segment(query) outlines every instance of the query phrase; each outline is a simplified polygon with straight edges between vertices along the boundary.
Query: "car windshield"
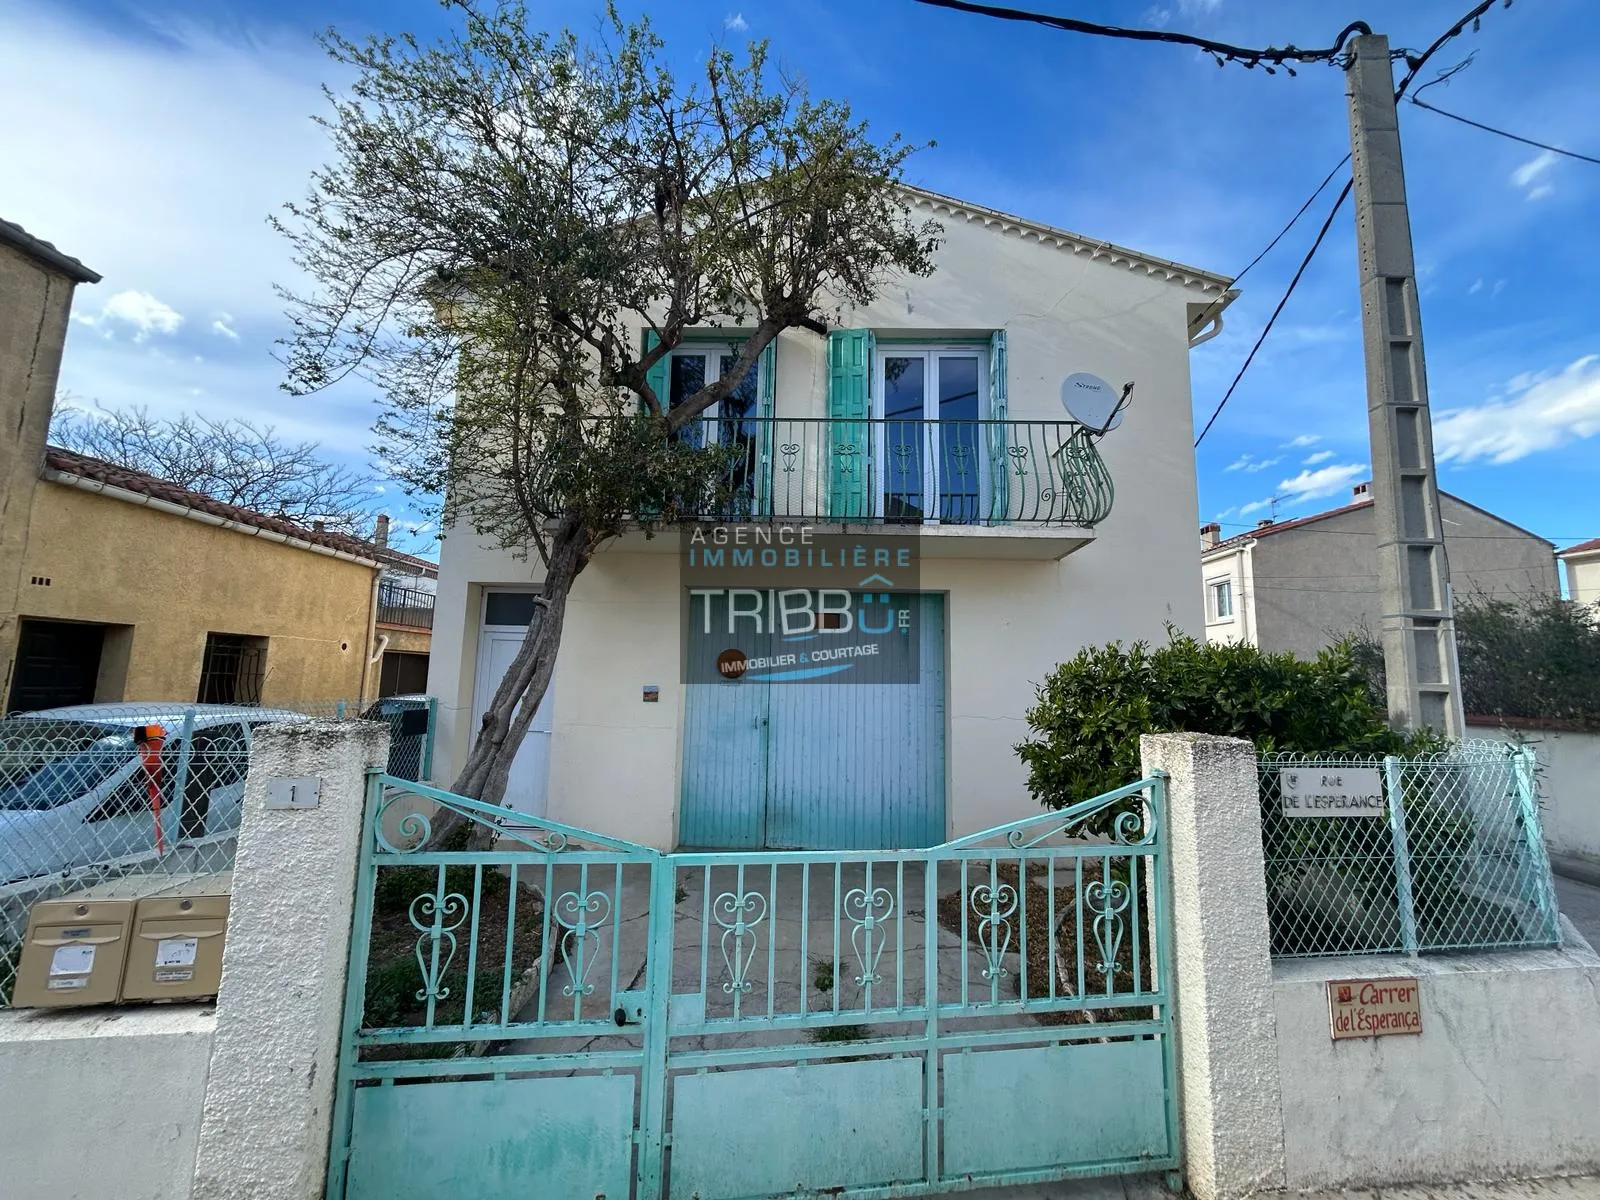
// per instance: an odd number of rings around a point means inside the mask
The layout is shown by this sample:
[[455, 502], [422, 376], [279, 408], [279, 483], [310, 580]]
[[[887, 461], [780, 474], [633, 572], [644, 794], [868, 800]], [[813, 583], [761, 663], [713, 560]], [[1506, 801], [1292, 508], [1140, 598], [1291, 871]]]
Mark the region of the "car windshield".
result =
[[23, 811], [48, 809], [70, 801], [95, 789], [128, 763], [136, 748], [130, 729], [84, 722], [31, 719], [0, 720], [0, 811]]

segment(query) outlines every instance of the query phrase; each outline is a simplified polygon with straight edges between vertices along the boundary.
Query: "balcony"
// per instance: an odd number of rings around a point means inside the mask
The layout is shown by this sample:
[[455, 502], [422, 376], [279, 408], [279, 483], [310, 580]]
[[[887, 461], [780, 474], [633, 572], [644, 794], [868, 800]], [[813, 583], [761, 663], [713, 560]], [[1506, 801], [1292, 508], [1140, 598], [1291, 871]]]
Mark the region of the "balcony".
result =
[[1092, 434], [1074, 422], [801, 418], [711, 418], [689, 425], [681, 435], [701, 446], [723, 445], [730, 465], [715, 498], [684, 514], [687, 520], [800, 524], [919, 537], [923, 556], [1058, 559], [1092, 540], [1094, 527], [1111, 512], [1114, 487]]
[[376, 621], [377, 625], [387, 625], [424, 630], [431, 630], [433, 624], [435, 597], [433, 593], [382, 582], [379, 587]]

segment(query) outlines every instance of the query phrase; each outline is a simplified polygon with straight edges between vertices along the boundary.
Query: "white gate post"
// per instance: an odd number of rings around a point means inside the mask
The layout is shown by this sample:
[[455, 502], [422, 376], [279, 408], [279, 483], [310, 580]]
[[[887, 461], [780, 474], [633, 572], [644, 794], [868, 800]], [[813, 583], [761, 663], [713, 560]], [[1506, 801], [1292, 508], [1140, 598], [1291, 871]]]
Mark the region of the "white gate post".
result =
[[[366, 771], [387, 760], [389, 731], [383, 723], [313, 721], [264, 727], [254, 733], [239, 833], [216, 1023], [194, 1173], [193, 1200], [313, 1200], [323, 1195], [336, 1078], [356, 872], [366, 794]], [[269, 782], [317, 779], [315, 807], [268, 807]], [[295, 800], [304, 804], [307, 789], [302, 785]]]
[[1143, 775], [1166, 771], [1173, 902], [1174, 982], [1185, 1176], [1197, 1200], [1222, 1200], [1285, 1187], [1285, 1159], [1276, 1026], [1255, 751], [1251, 743], [1238, 739], [1181, 733], [1141, 736]]

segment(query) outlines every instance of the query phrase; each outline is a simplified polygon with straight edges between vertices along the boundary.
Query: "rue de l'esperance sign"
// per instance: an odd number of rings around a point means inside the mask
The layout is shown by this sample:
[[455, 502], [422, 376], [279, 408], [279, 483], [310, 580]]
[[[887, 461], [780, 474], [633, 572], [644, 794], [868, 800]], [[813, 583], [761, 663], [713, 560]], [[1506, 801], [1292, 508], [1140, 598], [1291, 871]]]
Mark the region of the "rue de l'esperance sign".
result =
[[1280, 775], [1280, 796], [1283, 816], [1295, 818], [1383, 817], [1387, 811], [1381, 771], [1376, 768], [1306, 767], [1281, 770]]

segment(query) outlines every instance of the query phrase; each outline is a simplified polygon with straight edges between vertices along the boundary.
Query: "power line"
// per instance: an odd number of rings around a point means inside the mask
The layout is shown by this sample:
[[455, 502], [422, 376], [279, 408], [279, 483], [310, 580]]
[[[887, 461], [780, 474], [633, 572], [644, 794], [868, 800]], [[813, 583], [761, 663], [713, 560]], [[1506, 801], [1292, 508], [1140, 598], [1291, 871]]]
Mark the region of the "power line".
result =
[[[1343, 166], [1350, 161], [1351, 155], [1347, 152], [1306, 200], [1289, 221], [1268, 244], [1240, 271], [1231, 279], [1230, 288], [1235, 285], [1256, 265], [1271, 252], [1295, 225]], [[1191, 327], [1201, 327], [1225, 301], [1226, 295], [1212, 302]]]
[[[1238, 62], [1250, 69], [1262, 64], [1270, 75], [1280, 66], [1290, 75], [1297, 74], [1288, 63], [1323, 63], [1343, 65], [1345, 60], [1344, 44], [1354, 34], [1370, 35], [1372, 29], [1364, 22], [1353, 22], [1340, 32], [1330, 48], [1305, 51], [1294, 46], [1255, 48], [1243, 47], [1172, 31], [1126, 28], [967, 0], [916, 0], [917, 3], [1005, 20], [1032, 23], [1064, 31], [1126, 40], [1166, 43], [1197, 48], [1215, 57], [1219, 66], [1228, 61]], [[1407, 57], [1404, 51], [1396, 51], [1394, 57]]]
[[1414, 96], [1409, 101], [1417, 106], [1459, 122], [1502, 137], [1560, 155], [1600, 166], [1600, 158], [1590, 156], [1538, 141], [1497, 128], [1442, 109], [1421, 100]]
[[1241, 367], [1195, 441], [1195, 447], [1199, 446], [1222, 412], [1265, 340], [1329, 231], [1334, 220], [1353, 187], [1353, 178], [1347, 181], [1329, 212], [1316, 238], [1295, 272], [1289, 284]]

